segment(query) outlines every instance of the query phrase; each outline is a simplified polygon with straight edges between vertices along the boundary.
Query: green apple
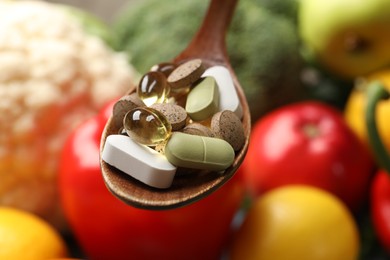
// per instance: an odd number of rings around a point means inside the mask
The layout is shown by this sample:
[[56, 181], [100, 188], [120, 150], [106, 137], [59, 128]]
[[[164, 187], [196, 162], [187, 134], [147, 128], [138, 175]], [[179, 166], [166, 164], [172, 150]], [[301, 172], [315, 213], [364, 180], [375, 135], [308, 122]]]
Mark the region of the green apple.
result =
[[390, 0], [301, 0], [299, 7], [299, 31], [303, 42], [315, 58], [319, 62], [332, 72], [340, 76], [347, 78], [351, 78], [363, 75], [379, 69], [390, 64]]

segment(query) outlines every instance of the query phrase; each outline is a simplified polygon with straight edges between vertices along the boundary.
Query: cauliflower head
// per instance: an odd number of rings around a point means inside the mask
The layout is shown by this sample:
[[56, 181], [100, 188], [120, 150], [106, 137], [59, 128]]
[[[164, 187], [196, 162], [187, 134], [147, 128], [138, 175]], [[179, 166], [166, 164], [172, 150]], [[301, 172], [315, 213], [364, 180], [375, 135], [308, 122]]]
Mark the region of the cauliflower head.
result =
[[65, 140], [69, 134], [78, 124], [94, 115], [107, 102], [123, 94], [130, 88], [135, 77], [134, 71], [128, 63], [124, 54], [112, 51], [100, 38], [87, 33], [78, 19], [74, 17], [61, 6], [44, 2], [32, 1], [0, 1], [0, 156], [0, 205], [14, 206], [37, 214], [52, 222], [57, 227], [61, 225], [63, 217], [60, 210], [56, 182], [57, 166], [59, 155]]

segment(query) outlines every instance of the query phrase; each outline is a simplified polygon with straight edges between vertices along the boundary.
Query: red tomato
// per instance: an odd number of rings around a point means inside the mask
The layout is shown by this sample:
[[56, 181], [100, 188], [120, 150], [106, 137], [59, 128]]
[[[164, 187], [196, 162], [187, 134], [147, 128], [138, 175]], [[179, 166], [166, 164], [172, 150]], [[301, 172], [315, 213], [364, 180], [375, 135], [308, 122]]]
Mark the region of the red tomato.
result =
[[380, 170], [376, 175], [372, 183], [371, 196], [371, 209], [374, 227], [377, 234], [381, 242], [388, 252], [390, 253], [390, 176], [385, 170]]
[[250, 190], [256, 195], [280, 186], [290, 184], [306, 184], [322, 188], [336, 195], [352, 209], [358, 209], [367, 195], [369, 181], [374, 168], [374, 163], [368, 152], [345, 123], [341, 113], [327, 105], [315, 102], [302, 102], [283, 107], [270, 113], [258, 121], [253, 127], [249, 149], [243, 167], [246, 183]]
[[86, 122], [77, 129], [69, 138], [64, 148], [60, 168], [59, 180], [62, 203], [66, 216], [75, 235], [86, 255], [92, 259], [218, 259], [229, 237], [231, 222], [240, 205], [243, 195], [243, 187], [240, 176], [236, 176], [223, 187], [208, 197], [189, 206], [173, 210], [163, 211], [151, 211], [138, 209], [128, 206], [113, 196], [106, 188], [101, 175], [99, 161], [99, 149], [100, 137], [105, 123], [112, 110], [110, 105], [101, 115]]

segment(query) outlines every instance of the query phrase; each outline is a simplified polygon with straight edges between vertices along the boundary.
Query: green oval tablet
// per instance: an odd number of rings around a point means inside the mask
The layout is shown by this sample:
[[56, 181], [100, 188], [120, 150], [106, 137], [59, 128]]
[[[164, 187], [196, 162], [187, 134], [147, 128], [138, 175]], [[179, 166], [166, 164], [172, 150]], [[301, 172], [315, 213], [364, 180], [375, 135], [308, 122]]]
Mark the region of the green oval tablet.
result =
[[219, 105], [219, 98], [218, 85], [213, 77], [205, 77], [202, 81], [191, 90], [188, 95], [185, 108], [188, 114], [193, 120], [198, 121], [204, 120], [210, 117], [218, 111]]
[[167, 143], [165, 150], [166, 157], [170, 163], [176, 166], [188, 168], [209, 170], [214, 171], [222, 171], [232, 165], [235, 155], [233, 148], [229, 143], [221, 139], [187, 134], [179, 132], [174, 132]]

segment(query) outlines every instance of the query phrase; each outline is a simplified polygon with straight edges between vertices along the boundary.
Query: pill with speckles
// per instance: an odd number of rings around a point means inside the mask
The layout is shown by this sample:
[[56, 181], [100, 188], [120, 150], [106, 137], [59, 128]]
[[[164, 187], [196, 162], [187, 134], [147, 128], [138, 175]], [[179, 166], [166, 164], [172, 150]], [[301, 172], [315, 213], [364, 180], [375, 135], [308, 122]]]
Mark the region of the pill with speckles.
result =
[[199, 123], [192, 123], [187, 125], [186, 125], [182, 131], [183, 133], [195, 135], [210, 137], [214, 137], [214, 135], [211, 129], [208, 127]]
[[121, 98], [114, 104], [113, 109], [113, 117], [114, 123], [117, 128], [121, 128], [123, 125], [123, 119], [126, 113], [131, 110], [138, 107], [144, 107], [145, 105], [142, 100], [138, 97], [138, 94], [134, 92], [134, 93], [127, 95], [126, 95]]
[[173, 104], [169, 103], [155, 103], [150, 107], [157, 110], [163, 114], [171, 125], [172, 126], [172, 130], [175, 131], [182, 129], [185, 125], [188, 117], [186, 112], [184, 108], [178, 105]]
[[194, 83], [198, 80], [205, 70], [205, 67], [204, 67], [201, 59], [192, 59], [180, 65], [174, 70], [170, 73], [167, 80], [170, 85], [172, 89], [187, 87]]
[[243, 146], [245, 142], [245, 134], [243, 126], [241, 121], [235, 113], [229, 110], [225, 110], [217, 113], [213, 115], [211, 122], [211, 129], [215, 136], [222, 139], [226, 141], [233, 147], [234, 151], [240, 150]]

